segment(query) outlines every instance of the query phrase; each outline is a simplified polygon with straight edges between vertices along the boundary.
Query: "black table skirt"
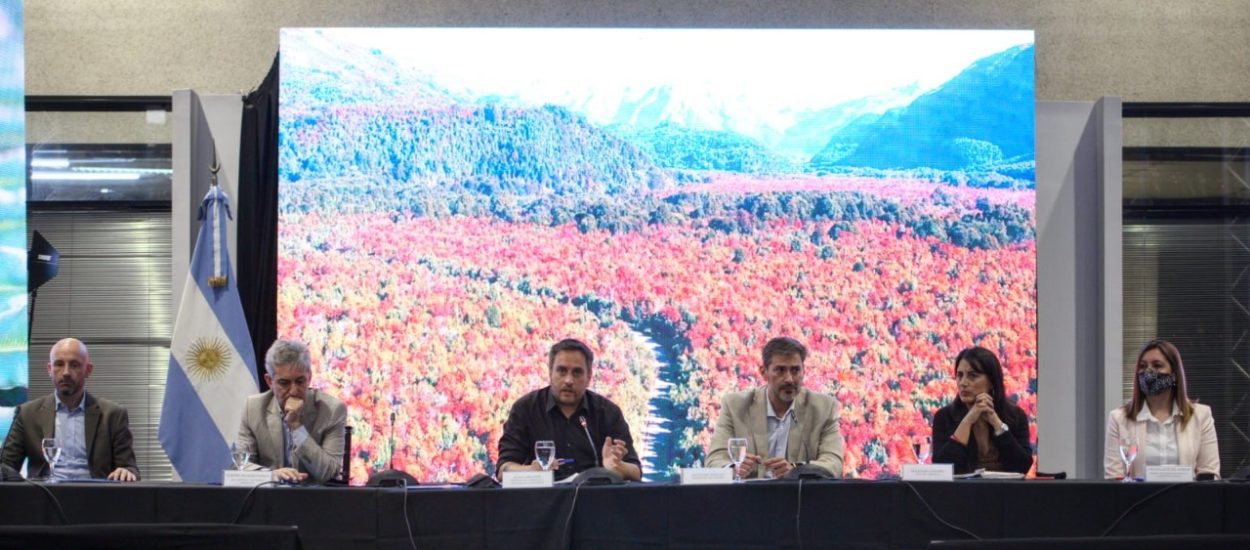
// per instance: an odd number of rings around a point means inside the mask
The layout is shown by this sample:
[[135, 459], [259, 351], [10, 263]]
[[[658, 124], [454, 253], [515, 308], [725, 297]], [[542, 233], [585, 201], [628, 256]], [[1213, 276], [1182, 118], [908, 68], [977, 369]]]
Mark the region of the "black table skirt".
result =
[[[951, 483], [833, 481], [777, 482], [722, 486], [683, 487], [674, 485], [642, 484], [509, 490], [493, 489], [264, 487], [254, 490], [182, 484], [57, 484], [46, 486], [59, 501], [70, 524], [187, 523], [238, 523], [246, 525], [297, 526], [304, 548], [410, 549], [409, 528], [418, 548], [624, 548], [798, 548], [823, 548], [925, 548], [931, 541], [1014, 538], [1097, 537], [1134, 506], [1110, 534], [1115, 536], [1250, 534], [1250, 485], [1218, 482], [1177, 485], [1068, 481], [967, 481]], [[0, 485], [0, 525], [59, 525], [56, 507], [38, 486], [11, 483]]]
[[272, 526], [162, 523], [158, 524], [111, 524], [18, 526], [0, 525], [0, 550], [62, 550], [66, 549], [127, 550], [135, 549], [154, 550], [168, 549], [189, 550], [297, 550], [301, 548], [297, 527]]

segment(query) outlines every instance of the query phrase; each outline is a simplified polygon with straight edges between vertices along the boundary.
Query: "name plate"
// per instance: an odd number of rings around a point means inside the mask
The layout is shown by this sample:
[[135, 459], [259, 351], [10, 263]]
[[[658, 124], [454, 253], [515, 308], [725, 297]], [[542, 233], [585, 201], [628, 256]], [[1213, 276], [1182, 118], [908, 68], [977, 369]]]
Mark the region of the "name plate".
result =
[[1194, 471], [1192, 466], [1174, 465], [1161, 465], [1159, 466], [1147, 466], [1145, 478], [1146, 482], [1160, 482], [1167, 483], [1190, 482], [1194, 481]]
[[273, 481], [272, 472], [267, 470], [225, 470], [223, 477], [223, 486], [228, 487], [254, 487], [262, 483]]
[[904, 464], [902, 471], [902, 479], [906, 481], [953, 481], [953, 464]]
[[681, 485], [708, 485], [729, 484], [733, 483], [733, 468], [682, 468], [680, 480]]
[[548, 488], [553, 487], [553, 471], [507, 471], [502, 473], [501, 483], [503, 488], [507, 489], [516, 488]]

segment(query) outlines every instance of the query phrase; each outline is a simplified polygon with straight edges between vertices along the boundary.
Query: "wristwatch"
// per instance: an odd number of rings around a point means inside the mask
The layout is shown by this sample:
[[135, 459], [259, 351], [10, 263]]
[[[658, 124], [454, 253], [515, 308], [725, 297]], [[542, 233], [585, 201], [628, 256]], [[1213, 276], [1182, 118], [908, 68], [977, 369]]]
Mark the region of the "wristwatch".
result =
[[1000, 424], [996, 430], [994, 435], [999, 436], [1009, 431], [1008, 425], [1004, 422], [1000, 422]]

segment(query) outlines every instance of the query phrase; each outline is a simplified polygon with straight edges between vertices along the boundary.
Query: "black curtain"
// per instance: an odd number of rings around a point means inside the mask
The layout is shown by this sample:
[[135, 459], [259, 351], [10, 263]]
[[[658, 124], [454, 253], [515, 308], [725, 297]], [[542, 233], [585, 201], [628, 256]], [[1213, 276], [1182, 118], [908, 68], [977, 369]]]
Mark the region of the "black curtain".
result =
[[265, 351], [277, 336], [276, 317], [278, 198], [278, 108], [279, 61], [277, 55], [262, 84], [244, 98], [240, 150], [237, 234], [238, 238], [237, 248], [239, 257], [237, 262], [238, 284], [242, 305], [256, 354], [256, 363], [262, 390], [267, 389], [263, 376]]

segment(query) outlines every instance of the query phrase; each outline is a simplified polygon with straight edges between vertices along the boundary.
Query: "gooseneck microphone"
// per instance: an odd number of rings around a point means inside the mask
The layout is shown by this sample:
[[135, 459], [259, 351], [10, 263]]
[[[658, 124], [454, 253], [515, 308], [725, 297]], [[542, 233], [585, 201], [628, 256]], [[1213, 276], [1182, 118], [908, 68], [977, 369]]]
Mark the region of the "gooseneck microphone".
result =
[[595, 442], [589, 431], [587, 421], [584, 415], [579, 417], [579, 422], [584, 431], [591, 446], [592, 451], [594, 454], [596, 467], [601, 467], [602, 465], [600, 455], [598, 449], [595, 444]]
[[394, 426], [396, 414], [392, 407], [390, 414], [390, 421], [389, 436], [391, 451], [388, 466], [389, 471], [394, 469], [393, 465], [395, 454], [395, 445], [394, 432], [395, 434]]
[[803, 461], [795, 464], [803, 464], [812, 461], [808, 445], [808, 438], [804, 435], [800, 424], [799, 417], [796, 410], [793, 414], [792, 419], [792, 424], [791, 429], [798, 429], [803, 445]]

